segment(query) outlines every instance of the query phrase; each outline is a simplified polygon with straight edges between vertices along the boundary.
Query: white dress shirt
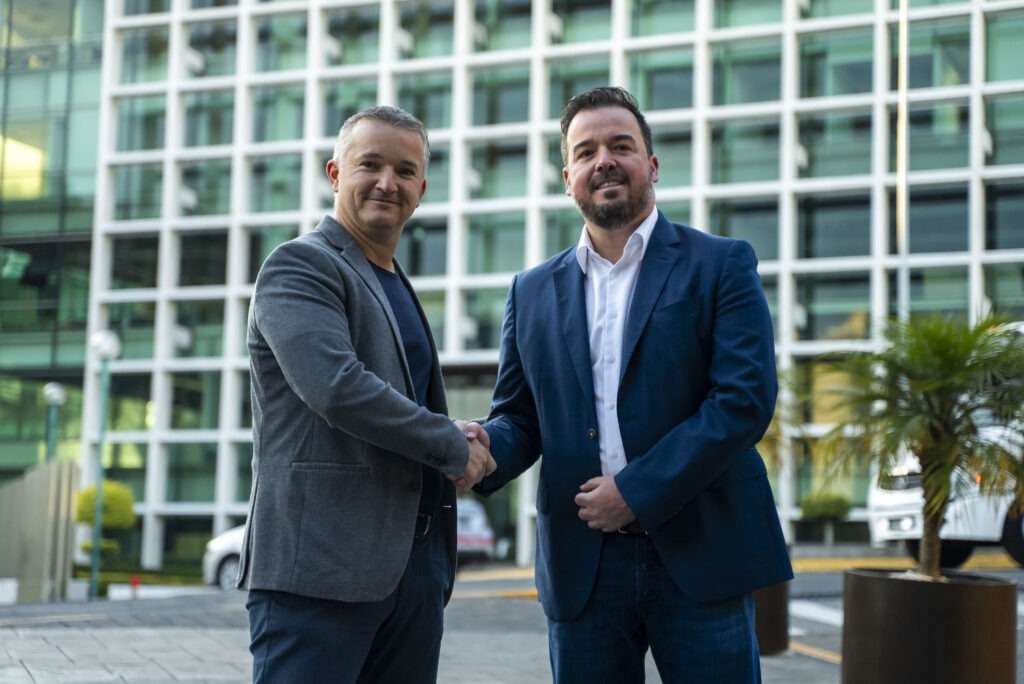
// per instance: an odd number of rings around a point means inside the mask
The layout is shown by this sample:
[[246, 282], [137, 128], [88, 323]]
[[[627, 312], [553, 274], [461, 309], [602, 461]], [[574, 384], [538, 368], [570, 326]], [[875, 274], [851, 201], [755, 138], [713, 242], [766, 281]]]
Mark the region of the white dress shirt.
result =
[[575, 253], [585, 279], [585, 292], [593, 382], [595, 395], [600, 457], [603, 475], [615, 475], [627, 465], [618, 421], [617, 408], [623, 332], [644, 255], [657, 218], [656, 207], [628, 239], [620, 259], [614, 265], [594, 251], [592, 242], [585, 226]]

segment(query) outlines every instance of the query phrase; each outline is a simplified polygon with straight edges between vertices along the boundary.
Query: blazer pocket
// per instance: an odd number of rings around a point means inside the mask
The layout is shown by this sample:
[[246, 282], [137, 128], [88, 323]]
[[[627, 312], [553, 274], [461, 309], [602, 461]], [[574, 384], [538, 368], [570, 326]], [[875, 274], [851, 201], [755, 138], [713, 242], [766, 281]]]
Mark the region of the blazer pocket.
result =
[[698, 295], [686, 299], [680, 300], [662, 307], [654, 309], [651, 315], [651, 322], [656, 324], [661, 323], [666, 323], [681, 319], [689, 318], [698, 316], [701, 310], [701, 299]]
[[290, 465], [292, 470], [311, 472], [333, 471], [354, 472], [367, 472], [371, 469], [368, 464], [362, 463], [314, 462], [294, 462]]

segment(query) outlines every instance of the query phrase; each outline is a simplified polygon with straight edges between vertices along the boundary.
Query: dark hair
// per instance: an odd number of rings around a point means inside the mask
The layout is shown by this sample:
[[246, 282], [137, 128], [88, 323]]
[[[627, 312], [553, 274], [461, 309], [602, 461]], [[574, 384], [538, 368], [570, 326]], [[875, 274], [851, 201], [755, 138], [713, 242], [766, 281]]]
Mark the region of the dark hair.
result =
[[340, 163], [351, 140], [352, 131], [357, 123], [364, 119], [375, 119], [395, 128], [417, 132], [422, 139], [424, 151], [423, 166], [424, 175], [430, 160], [430, 148], [426, 129], [423, 123], [413, 115], [398, 107], [381, 105], [362, 110], [349, 117], [340, 128], [335, 144], [333, 158], [335, 162]]
[[561, 136], [561, 149], [563, 164], [568, 163], [567, 132], [573, 118], [582, 111], [608, 107], [621, 107], [631, 112], [637, 121], [641, 131], [648, 156], [653, 155], [653, 143], [651, 129], [640, 109], [634, 96], [622, 87], [603, 86], [594, 88], [573, 97], [565, 104], [560, 118]]

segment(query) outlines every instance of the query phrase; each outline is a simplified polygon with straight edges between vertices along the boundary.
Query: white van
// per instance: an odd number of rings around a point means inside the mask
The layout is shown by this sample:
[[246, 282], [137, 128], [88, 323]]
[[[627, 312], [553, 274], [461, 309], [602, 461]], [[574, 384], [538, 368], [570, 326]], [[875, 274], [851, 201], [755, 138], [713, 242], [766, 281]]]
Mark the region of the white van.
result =
[[[975, 547], [983, 545], [1002, 545], [1017, 563], [1024, 566], [1024, 521], [1011, 509], [1012, 495], [983, 496], [968, 483], [964, 488], [969, 494], [957, 496], [955, 491], [949, 505], [941, 532], [942, 541], [940, 563], [944, 567], [958, 567], [969, 558]], [[891, 542], [903, 542], [909, 554], [916, 559], [922, 534], [923, 491], [919, 464], [913, 456], [906, 454], [895, 467], [884, 473], [873, 472], [867, 496], [868, 516], [872, 545], [883, 546]], [[1010, 432], [1004, 427], [992, 424], [980, 429], [983, 436], [1024, 458], [1024, 445], [1008, 443]], [[1024, 339], [1024, 323], [1014, 323], [1019, 339]]]

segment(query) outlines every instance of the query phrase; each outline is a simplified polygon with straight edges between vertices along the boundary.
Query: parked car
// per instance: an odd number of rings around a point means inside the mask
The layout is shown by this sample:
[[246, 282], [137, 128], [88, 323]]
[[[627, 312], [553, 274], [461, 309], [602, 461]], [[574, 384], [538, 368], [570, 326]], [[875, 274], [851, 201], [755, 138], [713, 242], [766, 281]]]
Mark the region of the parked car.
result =
[[[457, 551], [460, 562], [475, 560], [489, 560], [494, 557], [495, 541], [493, 532], [483, 505], [478, 500], [466, 498], [458, 501], [458, 542]], [[218, 586], [224, 591], [234, 589], [238, 569], [244, 526], [236, 526], [211, 539], [207, 544], [203, 559], [203, 580], [206, 585]]]

